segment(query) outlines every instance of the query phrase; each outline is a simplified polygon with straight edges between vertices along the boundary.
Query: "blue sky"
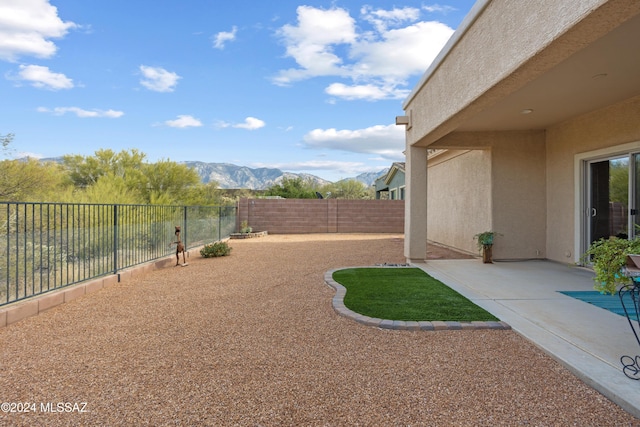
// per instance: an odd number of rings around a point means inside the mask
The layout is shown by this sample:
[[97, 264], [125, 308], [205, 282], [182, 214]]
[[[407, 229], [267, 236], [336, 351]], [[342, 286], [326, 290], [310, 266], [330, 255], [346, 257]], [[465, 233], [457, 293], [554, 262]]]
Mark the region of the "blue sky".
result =
[[321, 1], [103, 0], [0, 0], [0, 135], [14, 133], [13, 156], [55, 157], [67, 154], [91, 155], [101, 147], [116, 151], [135, 148], [145, 153], [149, 162], [159, 160], [221, 162], [253, 167], [273, 167], [296, 173], [310, 173], [332, 181], [386, 168], [394, 161], [403, 161], [404, 127], [394, 125], [395, 116], [403, 114], [402, 102], [471, 8], [473, 0], [421, 1]]

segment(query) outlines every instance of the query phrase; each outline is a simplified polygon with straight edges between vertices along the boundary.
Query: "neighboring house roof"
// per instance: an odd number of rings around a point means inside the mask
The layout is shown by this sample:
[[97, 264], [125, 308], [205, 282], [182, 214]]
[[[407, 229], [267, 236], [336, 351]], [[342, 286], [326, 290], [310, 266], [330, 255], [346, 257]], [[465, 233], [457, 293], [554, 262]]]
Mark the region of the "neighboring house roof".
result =
[[384, 191], [388, 191], [389, 188], [385, 181], [386, 177], [386, 175], [384, 175], [375, 180], [375, 189], [377, 192]]
[[403, 162], [394, 162], [388, 173], [386, 174], [385, 179], [385, 184], [389, 185], [396, 174], [399, 172], [403, 174], [405, 173], [405, 163]]
[[386, 174], [382, 175], [376, 179], [375, 183], [376, 191], [388, 191], [390, 183], [397, 174], [400, 173], [404, 175], [405, 171], [405, 162], [394, 162]]

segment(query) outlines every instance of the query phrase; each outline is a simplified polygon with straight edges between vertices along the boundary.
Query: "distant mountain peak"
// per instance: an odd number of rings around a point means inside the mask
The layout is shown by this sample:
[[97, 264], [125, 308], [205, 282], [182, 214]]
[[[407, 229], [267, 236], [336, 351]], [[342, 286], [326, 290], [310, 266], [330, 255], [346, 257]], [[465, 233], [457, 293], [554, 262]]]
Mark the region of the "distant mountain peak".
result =
[[[320, 186], [332, 183], [331, 182], [311, 174], [301, 173], [283, 172], [281, 169], [264, 167], [254, 168], [227, 163], [210, 163], [199, 161], [186, 161], [182, 163], [195, 170], [200, 176], [203, 183], [214, 181], [218, 183], [219, 188], [224, 189], [239, 189], [262, 190], [266, 189], [282, 182], [284, 178], [291, 179], [300, 178], [304, 180], [308, 180], [318, 184]], [[350, 179], [354, 179], [363, 183], [368, 186], [372, 185], [379, 176], [385, 173], [388, 169], [377, 172], [364, 173]]]
[[[279, 169], [266, 167], [254, 168], [228, 163], [212, 163], [200, 161], [184, 161], [179, 163], [184, 164], [190, 168], [195, 169], [199, 175], [202, 183], [216, 181], [220, 189], [237, 189], [264, 190], [282, 182], [284, 178], [291, 179], [300, 178], [306, 181], [311, 181], [321, 186], [329, 184], [332, 182], [311, 174], [286, 172]], [[351, 178], [346, 178], [339, 181], [344, 181], [353, 179], [361, 182], [368, 186], [373, 185], [378, 177], [388, 172], [389, 168], [376, 172], [366, 172]], [[39, 160], [45, 162], [49, 161], [61, 163], [63, 157], [43, 158]]]
[[297, 174], [283, 171], [279, 169], [262, 167], [258, 168], [253, 168], [226, 163], [209, 163], [198, 161], [187, 161], [182, 163], [197, 171], [200, 176], [203, 183], [214, 181], [218, 183], [219, 188], [224, 189], [239, 189], [262, 190], [266, 189], [281, 182], [284, 178], [288, 178], [292, 179], [297, 177], [315, 182], [319, 185], [324, 185], [330, 182], [316, 176], [308, 174]]

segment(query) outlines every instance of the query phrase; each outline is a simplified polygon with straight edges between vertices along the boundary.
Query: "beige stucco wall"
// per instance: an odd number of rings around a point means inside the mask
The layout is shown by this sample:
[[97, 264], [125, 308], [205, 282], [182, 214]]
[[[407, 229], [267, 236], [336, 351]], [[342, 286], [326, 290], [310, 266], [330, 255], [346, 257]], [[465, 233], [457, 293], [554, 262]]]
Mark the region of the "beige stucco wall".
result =
[[494, 230], [502, 234], [494, 246], [494, 258], [517, 259], [544, 258], [546, 246], [546, 185], [545, 140], [543, 131], [527, 131], [525, 132], [495, 132], [487, 133], [487, 137], [492, 139], [492, 213]]
[[593, 156], [612, 155], [622, 150], [632, 149], [635, 142], [640, 152], [640, 95], [628, 100], [559, 124], [547, 130], [547, 203], [548, 207], [547, 222], [547, 258], [563, 262], [576, 262], [580, 254], [576, 252], [577, 242], [580, 238], [576, 215], [580, 215], [579, 197], [580, 182], [576, 182], [576, 168], [581, 167], [576, 162], [576, 156], [589, 158], [591, 152]]
[[405, 163], [405, 169], [406, 173], [405, 178], [406, 189], [405, 218], [404, 225], [405, 233], [404, 252], [405, 256], [409, 262], [418, 261], [423, 261], [427, 255], [427, 238], [428, 240], [427, 227], [428, 197], [427, 160], [427, 149], [423, 147], [407, 146], [405, 153], [406, 158]]
[[469, 151], [453, 150], [428, 162], [428, 184], [427, 235], [429, 240], [472, 253], [478, 253], [473, 237], [477, 233], [488, 230], [492, 228], [491, 213], [491, 154], [489, 150], [479, 150]]
[[576, 223], [576, 216], [584, 209], [579, 205], [581, 188], [575, 177], [580, 177], [576, 156], [583, 158], [607, 156], [640, 149], [640, 95], [626, 101], [559, 124], [545, 131], [453, 133], [437, 142], [439, 148], [450, 147], [449, 152], [430, 161], [428, 171], [428, 236], [430, 240], [467, 251], [476, 252], [472, 236], [478, 232], [491, 229], [503, 233], [493, 250], [495, 258], [546, 258], [565, 263], [577, 262], [580, 255], [575, 247], [579, 243], [581, 230]]
[[451, 134], [439, 142], [438, 146], [476, 148], [468, 151], [453, 149], [429, 161], [428, 176], [428, 238], [433, 241], [466, 251], [477, 252], [473, 235], [490, 229], [501, 234], [494, 247], [494, 257], [498, 259], [544, 258], [546, 250], [546, 157], [544, 131], [519, 131], [515, 132], [484, 132]]

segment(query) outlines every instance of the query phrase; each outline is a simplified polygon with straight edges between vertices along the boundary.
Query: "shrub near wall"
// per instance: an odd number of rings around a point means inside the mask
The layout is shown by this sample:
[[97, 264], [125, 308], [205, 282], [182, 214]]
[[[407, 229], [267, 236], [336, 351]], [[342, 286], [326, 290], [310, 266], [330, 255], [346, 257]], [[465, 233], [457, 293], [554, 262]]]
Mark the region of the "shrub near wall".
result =
[[255, 231], [267, 231], [271, 234], [339, 233], [404, 233], [404, 200], [357, 200], [335, 199], [241, 199], [238, 204], [237, 226], [245, 220]]

